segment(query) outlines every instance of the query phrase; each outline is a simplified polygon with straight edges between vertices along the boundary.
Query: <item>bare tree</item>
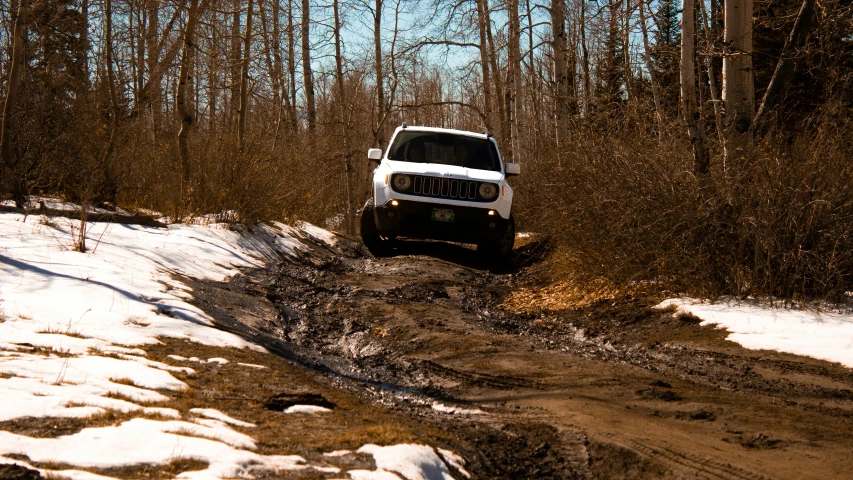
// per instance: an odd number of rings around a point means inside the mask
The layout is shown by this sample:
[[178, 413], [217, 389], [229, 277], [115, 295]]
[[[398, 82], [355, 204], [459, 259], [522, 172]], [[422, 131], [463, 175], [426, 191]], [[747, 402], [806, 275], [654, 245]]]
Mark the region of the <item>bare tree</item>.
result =
[[507, 79], [507, 115], [509, 120], [510, 136], [510, 146], [508, 157], [515, 162], [519, 153], [519, 116], [520, 106], [519, 97], [521, 89], [520, 59], [520, 23], [518, 9], [518, 0], [507, 0], [509, 24]]
[[724, 15], [725, 19], [724, 42], [729, 50], [723, 58], [723, 98], [725, 108], [727, 135], [725, 149], [726, 164], [730, 165], [743, 157], [751, 155], [753, 147], [752, 121], [755, 115], [754, 96], [754, 83], [752, 53], [753, 11], [753, 0], [726, 0]]
[[488, 36], [486, 30], [490, 28], [487, 19], [486, 12], [488, 8], [487, 0], [475, 0], [477, 8], [477, 18], [479, 37], [479, 48], [482, 77], [482, 84], [484, 108], [485, 126], [487, 130], [492, 131], [492, 117], [493, 113], [491, 84], [489, 64]]
[[796, 56], [798, 52], [804, 45], [811, 27], [815, 4], [815, 0], [803, 0], [799, 13], [781, 54], [774, 73], [762, 99], [760, 106], [753, 122], [753, 128], [761, 134], [767, 122], [768, 113], [774, 109], [779, 103], [790, 85], [790, 80], [794, 73], [796, 65]]
[[8, 188], [12, 193], [16, 206], [22, 207], [24, 203], [24, 191], [21, 178], [16, 163], [11, 154], [11, 143], [12, 115], [16, 106], [20, 83], [21, 73], [25, 66], [23, 48], [27, 35], [27, 27], [29, 19], [29, 0], [20, 0], [17, 12], [13, 14], [13, 34], [12, 59], [2, 120], [2, 139], [0, 139], [0, 156], [2, 156], [4, 174], [3, 177], [8, 184]]
[[309, 139], [312, 144], [315, 140], [316, 130], [316, 110], [314, 86], [313, 75], [311, 65], [310, 36], [310, 4], [309, 0], [302, 0], [302, 15], [301, 32], [303, 73], [304, 91], [308, 125]]
[[695, 31], [696, 19], [695, 0], [683, 0], [682, 13], [681, 78], [681, 93], [684, 115], [691, 143], [693, 145], [694, 171], [698, 176], [706, 176], [709, 171], [709, 154], [703, 120], [697, 104], [695, 66]]
[[349, 107], [344, 86], [343, 65], [343, 59], [341, 49], [341, 25], [338, 0], [333, 0], [334, 32], [336, 79], [338, 94], [337, 102], [339, 111], [339, 117], [340, 137], [343, 142], [343, 158], [346, 180], [346, 208], [345, 223], [348, 234], [355, 235], [357, 222], [356, 208], [354, 200], [354, 171], [352, 163], [352, 154], [350, 146], [350, 136], [348, 132], [348, 123], [347, 119]]
[[638, 3], [640, 20], [643, 42], [643, 56], [649, 73], [655, 110], [655, 117], [658, 123], [659, 131], [660, 136], [662, 133], [662, 120], [663, 110], [661, 105], [660, 92], [660, 86], [656, 69], [652, 61], [647, 31], [646, 18], [644, 11], [645, 0], [639, 0]]
[[567, 141], [569, 128], [569, 86], [566, 32], [566, 5], [565, 0], [552, 0], [550, 9], [552, 33], [552, 50], [556, 91], [555, 108], [557, 139], [557, 143], [561, 144]]
[[[180, 160], [181, 164], [181, 202], [185, 201], [187, 188], [190, 180], [190, 159], [188, 141], [191, 130], [195, 123], [193, 110], [188, 103], [188, 87], [192, 80], [189, 75], [192, 52], [195, 48], [194, 37], [195, 30], [198, 23], [200, 9], [199, 0], [190, 0], [186, 24], [184, 28], [182, 53], [176, 101], [178, 118], [181, 124], [181, 128], [178, 135]], [[204, 0], [204, 6], [208, 0]]]
[[253, 0], [247, 0], [247, 7], [246, 22], [239, 88], [239, 105], [237, 125], [237, 132], [238, 152], [243, 152], [245, 148], [245, 130], [246, 118], [248, 110], [248, 93], [249, 75], [252, 35], [253, 9]]

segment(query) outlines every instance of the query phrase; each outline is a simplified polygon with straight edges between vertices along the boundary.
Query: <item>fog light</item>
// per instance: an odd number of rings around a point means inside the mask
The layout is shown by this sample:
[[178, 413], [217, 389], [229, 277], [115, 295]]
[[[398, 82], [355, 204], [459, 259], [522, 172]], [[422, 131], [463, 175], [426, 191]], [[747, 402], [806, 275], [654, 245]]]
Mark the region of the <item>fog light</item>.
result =
[[387, 214], [387, 215], [389, 218], [393, 218], [394, 217], [394, 213], [393, 211], [389, 211]]
[[392, 206], [398, 206], [399, 204], [400, 203], [396, 200], [392, 200], [391, 203]]
[[495, 222], [490, 222], [489, 225], [490, 228], [495, 228]]
[[493, 210], [489, 210], [488, 213], [488, 215], [493, 216], [495, 215], [495, 211]]

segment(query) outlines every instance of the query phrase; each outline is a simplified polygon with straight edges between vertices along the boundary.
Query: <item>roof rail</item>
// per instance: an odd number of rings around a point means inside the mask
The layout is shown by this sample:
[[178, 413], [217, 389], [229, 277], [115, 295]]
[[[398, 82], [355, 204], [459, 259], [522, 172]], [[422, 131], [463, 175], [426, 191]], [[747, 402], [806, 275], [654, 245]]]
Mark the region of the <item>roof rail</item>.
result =
[[406, 122], [402, 122], [401, 127], [401, 128], [406, 129], [407, 127], [407, 126]]

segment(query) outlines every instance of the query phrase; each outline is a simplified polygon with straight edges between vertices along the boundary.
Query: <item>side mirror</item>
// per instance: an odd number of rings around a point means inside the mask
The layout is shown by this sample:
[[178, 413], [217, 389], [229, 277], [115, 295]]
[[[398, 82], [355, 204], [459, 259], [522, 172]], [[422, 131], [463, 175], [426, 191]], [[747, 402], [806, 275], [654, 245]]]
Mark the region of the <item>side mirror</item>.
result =
[[520, 165], [517, 163], [506, 163], [505, 166], [505, 170], [506, 176], [516, 176], [520, 174]]
[[372, 148], [368, 150], [368, 159], [371, 161], [381, 161], [383, 155], [383, 151], [380, 149], [376, 148]]

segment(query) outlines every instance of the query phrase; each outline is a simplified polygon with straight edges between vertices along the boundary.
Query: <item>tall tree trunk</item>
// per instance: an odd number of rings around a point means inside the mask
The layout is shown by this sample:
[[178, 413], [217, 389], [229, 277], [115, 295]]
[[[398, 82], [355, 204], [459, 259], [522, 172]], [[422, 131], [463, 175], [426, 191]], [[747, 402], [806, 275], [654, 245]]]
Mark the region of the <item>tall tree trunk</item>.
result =
[[374, 15], [374, 65], [376, 81], [377, 101], [377, 113], [378, 123], [374, 137], [374, 146], [382, 147], [385, 142], [385, 124], [386, 120], [385, 106], [384, 77], [382, 59], [381, 36], [381, 20], [383, 5], [383, 0], [375, 0]]
[[723, 58], [723, 99], [725, 106], [727, 136], [725, 148], [726, 164], [731, 165], [736, 161], [751, 155], [753, 147], [752, 121], [755, 115], [754, 96], [754, 84], [752, 52], [753, 14], [753, 0], [726, 0], [724, 7], [725, 26], [724, 33], [724, 43], [731, 49]]
[[335, 61], [338, 95], [337, 102], [339, 106], [340, 136], [343, 142], [343, 160], [346, 178], [346, 214], [345, 223], [348, 235], [356, 235], [356, 211], [354, 199], [354, 171], [352, 163], [347, 114], [349, 107], [345, 93], [343, 71], [343, 59], [341, 49], [341, 27], [338, 0], [333, 0]]
[[12, 54], [12, 58], [2, 119], [2, 133], [0, 133], [0, 154], [3, 164], [3, 178], [6, 184], [4, 188], [12, 194], [17, 207], [24, 207], [25, 195], [23, 185], [23, 180], [16, 161], [12, 158], [11, 149], [12, 116], [16, 106], [19, 89], [21, 74], [25, 66], [23, 51], [23, 47], [26, 40], [29, 17], [29, 0], [20, 0], [17, 12], [13, 12], [14, 20]]
[[655, 110], [655, 115], [658, 125], [658, 135], [662, 135], [662, 120], [663, 110], [661, 105], [660, 92], [660, 86], [656, 70], [651, 57], [645, 14], [644, 9], [645, 0], [639, 0], [638, 4], [643, 42], [644, 50], [644, 58], [646, 67], [649, 72]]
[[249, 69], [251, 50], [253, 13], [253, 0], [248, 0], [244, 43], [242, 59], [239, 92], [239, 106], [237, 126], [237, 136], [238, 150], [241, 154], [245, 148], [245, 126], [248, 109], [248, 97]]
[[108, 86], [111, 110], [111, 126], [108, 144], [101, 160], [101, 172], [104, 182], [101, 194], [104, 200], [115, 204], [118, 191], [118, 181], [111, 161], [111, 157], [114, 150], [118, 125], [119, 107], [115, 80], [112, 23], [112, 0], [105, 0], [105, 48]]
[[555, 87], [555, 109], [557, 140], [557, 145], [561, 145], [568, 141], [569, 124], [569, 87], [566, 32], [566, 5], [565, 0], [552, 0], [550, 9], [552, 34], [552, 51], [554, 67]]
[[311, 67], [310, 36], [310, 4], [309, 0], [302, 0], [302, 14], [301, 31], [303, 74], [304, 89], [306, 102], [306, 108], [308, 124], [309, 142], [313, 146], [316, 139], [316, 111], [314, 87], [313, 75]]
[[518, 161], [519, 151], [519, 118], [520, 106], [519, 97], [521, 89], [520, 66], [520, 23], [518, 11], [518, 0], [508, 0], [507, 5], [509, 12], [509, 34], [507, 79], [509, 84], [507, 109], [509, 116], [511, 147], [510, 158], [514, 161]]
[[485, 127], [488, 131], [492, 132], [492, 118], [493, 114], [491, 84], [490, 86], [489, 58], [486, 29], [491, 27], [486, 22], [486, 10], [488, 9], [487, 0], [475, 0], [478, 14], [479, 46], [480, 60], [482, 76], [482, 87], [484, 102]]
[[[720, 145], [724, 145], [725, 141], [723, 122], [722, 102], [720, 101], [719, 90], [717, 83], [717, 73], [714, 61], [714, 57], [705, 57], [708, 71], [709, 85], [710, 94], [714, 112], [715, 125]], [[705, 39], [709, 49], [716, 43], [711, 32], [710, 21], [704, 1], [700, 0], [700, 6], [702, 14]], [[724, 161], [723, 165], [724, 175], [726, 166]]]
[[234, 128], [238, 122], [239, 110], [239, 102], [242, 67], [242, 52], [240, 39], [240, 35], [242, 0], [233, 0], [232, 5], [231, 41], [229, 54], [230, 72], [229, 121], [229, 127]]
[[631, 22], [633, 18], [634, 7], [632, 1], [634, 0], [626, 0], [622, 41], [623, 67], [625, 83], [628, 100], [637, 101], [637, 95], [631, 63], [630, 52]]
[[[152, 25], [150, 24], [147, 36], [154, 39], [154, 47], [148, 49], [148, 73], [149, 77], [145, 83], [139, 96], [139, 101], [131, 115], [135, 116], [139, 114], [142, 107], [150, 106], [156, 126], [157, 120], [162, 109], [161, 86], [163, 77], [168, 71], [181, 49], [183, 42], [179, 40], [172, 43], [160, 61], [160, 59], [171, 30], [180, 15], [184, 1], [180, 5], [176, 7], [174, 13], [164, 29], [164, 33], [158, 42], [156, 41], [157, 33], [157, 28], [151, 29]], [[149, 20], [156, 22], [158, 13], [155, 13], [154, 20]]]
[[586, 37], [585, 1], [581, 1], [580, 20], [581, 45], [582, 51], [583, 83], [583, 93], [584, 115], [588, 117], [590, 113], [590, 109], [592, 101], [589, 55]]
[[767, 121], [768, 115], [779, 103], [790, 85], [790, 81], [794, 73], [796, 65], [796, 56], [798, 52], [804, 45], [811, 27], [815, 4], [815, 0], [803, 0], [798, 16], [781, 54], [770, 82], [763, 96], [760, 106], [753, 122], [754, 128], [759, 134], [763, 134]]
[[183, 36], [183, 45], [176, 99], [177, 115], [181, 125], [178, 137], [181, 168], [181, 181], [180, 198], [178, 203], [181, 207], [186, 200], [187, 188], [189, 184], [191, 172], [189, 149], [188, 142], [191, 130], [195, 123], [193, 111], [188, 101], [188, 87], [192, 80], [189, 74], [191, 63], [192, 51], [195, 47], [194, 40], [194, 34], [198, 21], [200, 8], [198, 0], [191, 0]]
[[[491, 69], [491, 75], [494, 83], [496, 104], [499, 115], [501, 142], [505, 142], [509, 141], [509, 127], [508, 118], [506, 114], [506, 100], [503, 89], [503, 84], [500, 71], [498, 67], [498, 54], [492, 32], [490, 16], [490, 10], [488, 0], [482, 0], [484, 9], [484, 18], [486, 25], [486, 34], [489, 47], [489, 57]], [[511, 152], [507, 149], [510, 154], [507, 159], [511, 159]]]
[[701, 177], [706, 177], [709, 171], [709, 155], [706, 135], [704, 129], [704, 124], [697, 104], [695, 68], [695, 27], [696, 21], [695, 0], [683, 0], [682, 13], [681, 77], [681, 93], [683, 105], [684, 116], [687, 126], [688, 133], [693, 147], [694, 159], [694, 173]]
[[288, 0], [288, 11], [287, 16], [288, 22], [287, 45], [288, 78], [290, 83], [290, 104], [289, 118], [291, 125], [291, 130], [294, 135], [298, 132], [298, 120], [296, 112], [296, 86], [295, 47], [295, 37], [294, 30], [295, 26], [293, 20], [293, 0]]
[[[152, 128], [159, 124], [159, 114], [162, 107], [160, 91], [162, 73], [157, 74], [160, 52], [158, 48], [158, 39], [160, 4], [160, 0], [147, 0], [147, 20], [145, 40], [146, 40], [146, 66], [147, 78], [142, 87], [138, 99], [137, 108], [149, 100], [152, 116]], [[181, 8], [176, 8], [176, 14]]]

